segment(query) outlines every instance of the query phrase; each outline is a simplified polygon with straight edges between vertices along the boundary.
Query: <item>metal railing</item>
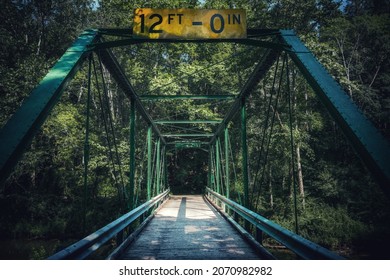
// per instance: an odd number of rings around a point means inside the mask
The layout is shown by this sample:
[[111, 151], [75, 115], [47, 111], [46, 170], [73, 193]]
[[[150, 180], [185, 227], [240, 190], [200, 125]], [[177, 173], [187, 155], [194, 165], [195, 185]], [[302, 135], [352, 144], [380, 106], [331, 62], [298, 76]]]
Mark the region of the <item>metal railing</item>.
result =
[[163, 202], [167, 198], [169, 194], [169, 189], [136, 208], [112, 222], [93, 233], [83, 239], [64, 249], [55, 254], [48, 258], [49, 260], [68, 259], [85, 259], [103, 245], [112, 239], [123, 233], [126, 228], [137, 219], [147, 212], [149, 209], [158, 204]]
[[256, 227], [256, 228], [282, 244], [294, 252], [303, 259], [344, 259], [344, 258], [327, 249], [324, 248], [290, 231], [267, 219], [258, 214], [223, 196], [208, 188], [206, 190], [206, 194], [219, 201], [226, 205], [231, 210]]

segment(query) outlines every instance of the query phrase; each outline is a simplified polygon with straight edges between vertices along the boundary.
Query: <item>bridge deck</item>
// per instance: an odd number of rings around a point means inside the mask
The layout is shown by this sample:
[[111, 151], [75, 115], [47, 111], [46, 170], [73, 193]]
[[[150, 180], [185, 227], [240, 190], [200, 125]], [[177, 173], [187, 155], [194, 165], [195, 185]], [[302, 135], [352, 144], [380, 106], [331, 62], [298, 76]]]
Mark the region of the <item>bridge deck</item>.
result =
[[239, 233], [210, 206], [204, 200], [202, 196], [173, 196], [166, 203], [163, 208], [158, 211], [155, 216], [138, 237], [127, 249], [125, 253], [122, 255], [122, 259], [157, 259], [175, 260], [186, 259], [196, 260], [227, 259], [260, 259], [259, 255], [244, 241]]

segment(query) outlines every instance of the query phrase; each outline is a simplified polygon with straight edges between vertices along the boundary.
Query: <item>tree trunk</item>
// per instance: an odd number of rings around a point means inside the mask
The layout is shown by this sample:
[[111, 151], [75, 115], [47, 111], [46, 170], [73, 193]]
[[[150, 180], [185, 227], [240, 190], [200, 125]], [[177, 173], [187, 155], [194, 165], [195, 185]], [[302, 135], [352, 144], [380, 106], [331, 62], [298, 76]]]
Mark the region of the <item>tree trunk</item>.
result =
[[272, 180], [272, 169], [273, 168], [269, 167], [269, 186], [270, 202], [270, 206], [272, 210], [274, 205], [273, 195]]
[[299, 143], [297, 143], [296, 148], [296, 152], [297, 168], [298, 182], [299, 190], [299, 194], [302, 200], [302, 203], [304, 209], [305, 207], [305, 193], [304, 188], [303, 177], [300, 152], [300, 147]]

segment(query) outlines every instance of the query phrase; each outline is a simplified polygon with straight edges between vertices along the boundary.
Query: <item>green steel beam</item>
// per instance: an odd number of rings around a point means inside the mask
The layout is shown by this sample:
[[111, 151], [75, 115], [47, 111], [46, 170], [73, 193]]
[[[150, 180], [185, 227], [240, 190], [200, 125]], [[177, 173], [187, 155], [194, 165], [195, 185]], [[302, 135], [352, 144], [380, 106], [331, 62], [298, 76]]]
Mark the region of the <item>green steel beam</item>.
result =
[[131, 84], [128, 79], [111, 50], [104, 49], [97, 52], [100, 56], [103, 63], [120, 87], [130, 100], [134, 99], [139, 113], [141, 114], [144, 119], [152, 128], [154, 132], [161, 140], [164, 145], [166, 140], [163, 138], [161, 133], [144, 107], [138, 95]]
[[130, 140], [130, 163], [129, 184], [130, 188], [129, 192], [129, 196], [130, 210], [132, 210], [135, 206], [134, 202], [135, 182], [135, 149], [136, 151], [135, 144], [135, 113], [135, 103], [134, 99], [131, 99], [130, 108], [130, 136], [129, 134]]
[[192, 144], [207, 145], [209, 144], [209, 142], [195, 141], [176, 141], [172, 142], [167, 142], [166, 145], [170, 145], [183, 144]]
[[96, 41], [99, 36], [96, 30], [85, 30], [50, 70], [37, 87], [29, 95], [18, 110], [9, 120], [0, 132], [0, 183], [4, 182], [14, 167], [21, 156], [24, 150], [32, 140], [36, 132], [44, 122], [54, 106], [58, 101], [63, 91], [90, 52], [88, 46]]
[[[133, 36], [133, 32], [132, 28], [99, 28], [98, 30], [99, 34], [103, 35], [112, 36], [124, 37], [128, 37], [132, 38]], [[247, 37], [250, 38], [263, 37], [267, 37], [276, 35], [280, 34], [280, 30], [278, 29], [270, 29], [252, 28], [248, 28], [247, 31]]]
[[212, 153], [211, 151], [212, 147], [213, 146], [209, 145], [208, 162], [208, 188], [212, 189], [211, 182], [211, 177], [212, 173], [211, 164], [212, 158], [211, 153]]
[[217, 124], [221, 123], [222, 120], [160, 120], [158, 121], [154, 121], [155, 124], [192, 124]]
[[210, 141], [210, 144], [215, 143], [216, 139], [223, 131], [228, 124], [233, 118], [238, 111], [239, 111], [241, 107], [242, 99], [249, 95], [258, 83], [265, 75], [275, 61], [281, 50], [271, 49], [267, 49], [262, 57], [256, 66], [251, 75], [241, 90], [239, 96], [238, 96], [223, 120], [218, 127], [214, 135]]
[[103, 42], [99, 42], [90, 46], [95, 50], [99, 50], [118, 47], [132, 45], [136, 44], [153, 43], [161, 44], [164, 43], [234, 43], [266, 48], [278, 50], [282, 50], [290, 47], [287, 45], [275, 42], [270, 42], [269, 40], [247, 39], [185, 39], [151, 39], [131, 38], [129, 39], [118, 40]]
[[164, 134], [161, 136], [169, 138], [186, 137], [211, 137], [215, 134], [209, 133], [200, 133], [198, 134]]
[[390, 144], [385, 138], [364, 115], [360, 112], [358, 108], [340, 86], [317, 60], [314, 56], [304, 45], [292, 30], [282, 30], [280, 38], [282, 42], [291, 46], [290, 56], [328, 110], [351, 143], [360, 157], [372, 173], [374, 177], [381, 186], [387, 195], [390, 196], [390, 166], [389, 162], [390, 156]]
[[92, 46], [97, 49], [116, 47], [124, 46], [133, 44], [150, 43], [236, 43], [256, 46], [275, 49], [280, 49], [289, 48], [289, 46], [280, 42], [274, 42], [267, 40], [259, 40], [255, 38], [271, 38], [275, 36], [280, 35], [280, 30], [276, 29], [247, 29], [247, 38], [241, 39], [157, 39], [159, 40], [145, 38], [133, 37], [133, 33], [132, 29], [128, 28], [100, 28], [98, 30], [101, 35], [113, 36], [122, 37], [128, 39], [97, 43]]
[[149, 101], [168, 100], [188, 100], [186, 99], [195, 100], [232, 100], [236, 98], [236, 95], [142, 95], [144, 96], [139, 96], [140, 100], [145, 101]]

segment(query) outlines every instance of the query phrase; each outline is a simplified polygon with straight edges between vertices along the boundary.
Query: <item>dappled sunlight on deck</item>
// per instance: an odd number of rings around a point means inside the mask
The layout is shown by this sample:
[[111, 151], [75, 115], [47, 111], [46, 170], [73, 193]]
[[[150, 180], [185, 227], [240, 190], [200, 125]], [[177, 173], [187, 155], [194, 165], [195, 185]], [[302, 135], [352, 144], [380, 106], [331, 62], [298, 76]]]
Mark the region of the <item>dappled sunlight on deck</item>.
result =
[[227, 222], [214, 210], [205, 202], [202, 196], [192, 196], [174, 196], [156, 213], [155, 217], [143, 231], [141, 235], [132, 243], [122, 257], [124, 259], [258, 259], [259, 257], [255, 252]]

